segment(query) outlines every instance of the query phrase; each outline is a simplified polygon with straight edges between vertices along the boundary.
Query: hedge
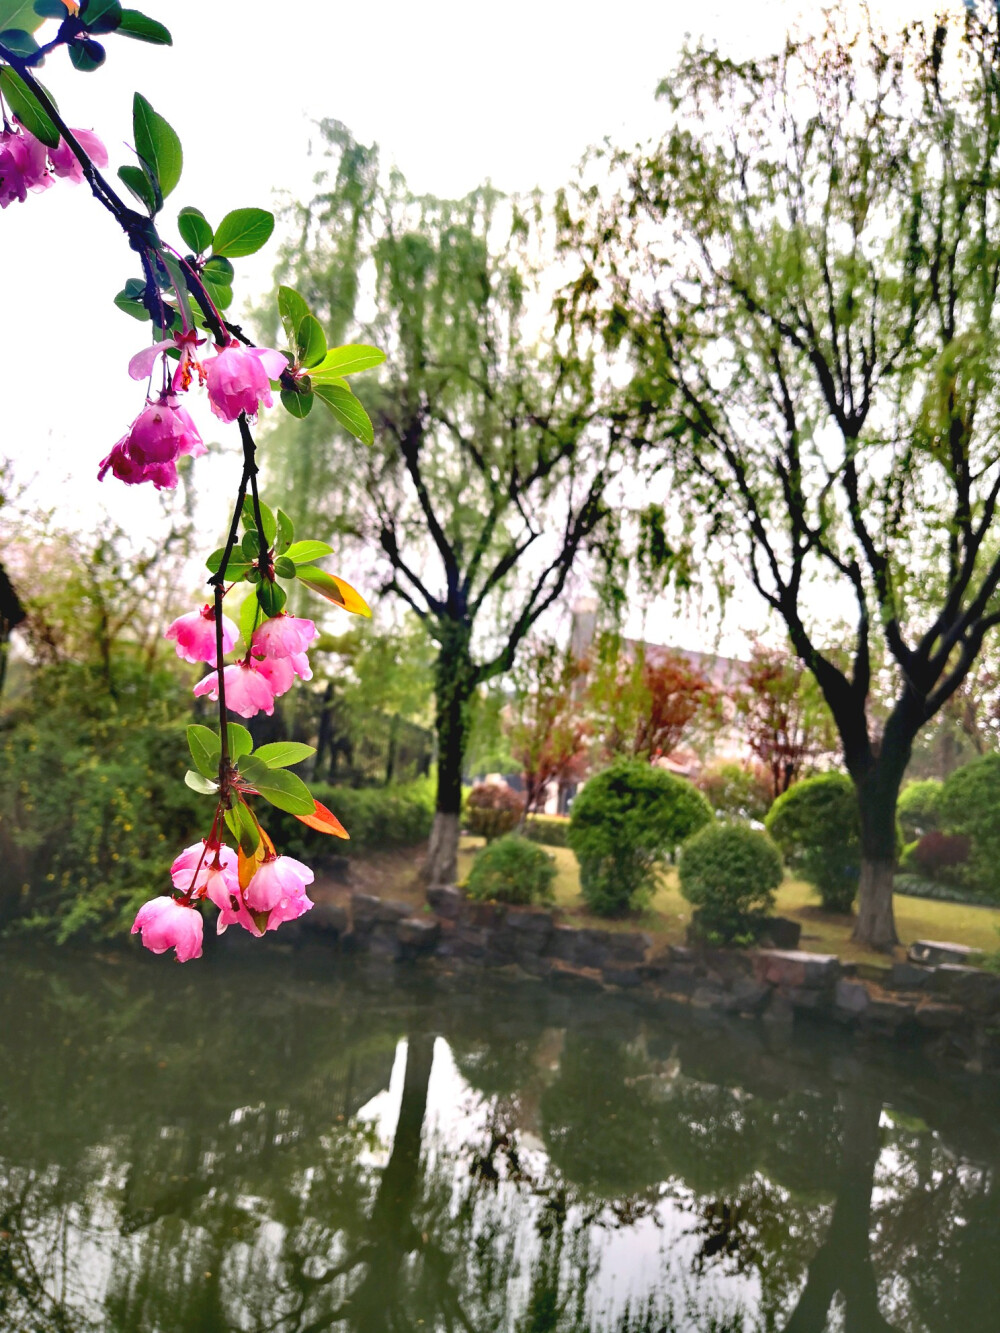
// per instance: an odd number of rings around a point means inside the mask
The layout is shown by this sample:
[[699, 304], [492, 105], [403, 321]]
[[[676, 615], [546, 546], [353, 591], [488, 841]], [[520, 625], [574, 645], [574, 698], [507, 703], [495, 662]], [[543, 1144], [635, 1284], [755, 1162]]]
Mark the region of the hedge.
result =
[[434, 817], [435, 799], [434, 783], [429, 779], [421, 779], [414, 783], [375, 788], [351, 788], [315, 783], [310, 786], [314, 796], [334, 813], [350, 834], [349, 840], [341, 840], [312, 830], [290, 815], [268, 808], [263, 816], [265, 825], [280, 850], [310, 864], [332, 854], [350, 855], [365, 851], [398, 849], [414, 846], [429, 836]]
[[553, 847], [569, 847], [568, 837], [570, 821], [568, 817], [533, 815], [528, 817], [524, 834], [530, 841]]

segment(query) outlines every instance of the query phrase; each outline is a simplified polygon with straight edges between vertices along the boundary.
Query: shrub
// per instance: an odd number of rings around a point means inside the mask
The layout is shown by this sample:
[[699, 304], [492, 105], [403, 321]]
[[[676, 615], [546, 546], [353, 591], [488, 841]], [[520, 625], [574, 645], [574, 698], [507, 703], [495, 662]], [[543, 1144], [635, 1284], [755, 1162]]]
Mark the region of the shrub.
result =
[[655, 884], [655, 869], [693, 832], [712, 821], [712, 810], [705, 798], [691, 783], [639, 761], [621, 760], [589, 780], [573, 802], [568, 839], [580, 865], [581, 892], [590, 909], [601, 915], [618, 916], [648, 899]]
[[974, 890], [995, 900], [1000, 898], [1000, 755], [987, 755], [957, 770], [949, 776], [943, 785], [940, 797], [940, 812], [942, 825], [951, 833], [965, 836], [970, 841], [969, 855], [961, 874], [962, 881]]
[[466, 800], [466, 826], [471, 833], [485, 837], [488, 842], [512, 831], [522, 819], [524, 810], [524, 798], [504, 783], [482, 782], [474, 785]]
[[490, 900], [518, 904], [546, 903], [552, 901], [556, 869], [552, 858], [539, 847], [522, 837], [509, 833], [491, 842], [477, 854], [466, 885], [469, 896], [477, 900]]
[[897, 814], [906, 842], [917, 841], [928, 833], [941, 828], [940, 800], [943, 784], [935, 778], [909, 782], [900, 793], [897, 806]]
[[849, 913], [858, 886], [861, 860], [860, 819], [854, 785], [845, 774], [832, 772], [806, 779], [794, 785], [776, 800], [765, 820], [765, 828], [778, 846], [788, 867], [816, 888], [826, 911]]
[[747, 769], [737, 763], [722, 763], [706, 768], [699, 777], [696, 784], [706, 797], [718, 816], [724, 819], [742, 819], [762, 822], [771, 804], [770, 786], [759, 772]]
[[544, 816], [533, 815], [528, 817], [525, 828], [525, 836], [534, 842], [549, 846], [560, 847], [568, 847], [569, 821], [568, 817]]
[[681, 851], [679, 874], [682, 895], [697, 909], [696, 917], [699, 929], [726, 942], [742, 936], [753, 937], [755, 928], [773, 906], [775, 890], [780, 886], [783, 874], [780, 853], [769, 836], [744, 824], [734, 822], [706, 826], [685, 842]]
[[[943, 872], [951, 871], [967, 862], [970, 850], [970, 839], [965, 834], [947, 834], [934, 829], [920, 838], [912, 852], [912, 863], [919, 873], [931, 878]], [[950, 877], [945, 873], [944, 878]]]
[[421, 779], [413, 783], [358, 789], [315, 783], [309, 784], [314, 796], [338, 817], [350, 835], [349, 841], [333, 838], [310, 829], [292, 816], [270, 809], [262, 817], [268, 830], [283, 852], [297, 857], [312, 865], [321, 864], [324, 857], [333, 854], [350, 854], [372, 850], [389, 850], [415, 846], [429, 836], [434, 817], [435, 799], [434, 783], [429, 779]]

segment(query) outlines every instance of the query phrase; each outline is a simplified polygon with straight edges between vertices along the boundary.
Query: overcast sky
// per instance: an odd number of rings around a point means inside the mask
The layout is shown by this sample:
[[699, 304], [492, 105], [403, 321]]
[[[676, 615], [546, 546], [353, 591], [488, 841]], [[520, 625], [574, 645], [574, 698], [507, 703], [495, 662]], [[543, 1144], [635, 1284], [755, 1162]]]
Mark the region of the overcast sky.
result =
[[[360, 7], [322, 0], [199, 0], [185, 4], [135, 0], [144, 11], [170, 25], [175, 40], [172, 50], [109, 37], [107, 65], [91, 75], [76, 72], [61, 51], [41, 71], [70, 126], [96, 129], [110, 149], [112, 170], [131, 160], [131, 94], [138, 88], [176, 128], [185, 150], [184, 173], [166, 212], [193, 203], [215, 223], [230, 207], [271, 205], [283, 192], [304, 195], [317, 164], [309, 155], [315, 119], [340, 119], [363, 141], [375, 140], [417, 191], [460, 196], [487, 178], [504, 191], [553, 188], [567, 180], [586, 146], [606, 136], [626, 142], [655, 133], [660, 122], [654, 87], [670, 68], [686, 36], [705, 36], [734, 56], [773, 50], [800, 11], [798, 0], [711, 0], [698, 6], [665, 3], [521, 0], [475, 5], [466, 0], [389, 1]], [[124, 279], [137, 273], [120, 233], [85, 190], [61, 182], [0, 214], [0, 377], [3, 387], [0, 446], [33, 503], [57, 509], [67, 522], [97, 527], [103, 513], [146, 532], [158, 511], [149, 488], [96, 482], [96, 465], [141, 407], [141, 387], [128, 380], [126, 362], [147, 340], [147, 328], [117, 311], [111, 300]], [[198, 483], [220, 506], [209, 540], [223, 526], [230, 469], [237, 476], [237, 428], [222, 428], [203, 410], [197, 415], [206, 439], [222, 440], [232, 455], [199, 463]], [[237, 262], [237, 295], [255, 296], [267, 286], [277, 242], [259, 256]], [[924, 4], [873, 0], [872, 10], [888, 24], [915, 15]], [[661, 607], [647, 626], [652, 641], [679, 637], [671, 611]], [[757, 609], [747, 607], [745, 628], [759, 621]], [[693, 648], [693, 626], [679, 635]]]

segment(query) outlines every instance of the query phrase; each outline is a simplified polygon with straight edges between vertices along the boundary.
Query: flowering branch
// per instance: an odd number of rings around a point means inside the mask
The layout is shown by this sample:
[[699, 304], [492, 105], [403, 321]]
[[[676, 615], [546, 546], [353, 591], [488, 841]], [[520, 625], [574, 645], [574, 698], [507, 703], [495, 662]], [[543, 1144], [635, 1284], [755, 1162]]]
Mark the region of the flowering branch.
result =
[[[50, 187], [57, 176], [88, 184], [94, 196], [121, 226], [142, 268], [142, 279], [129, 279], [114, 300], [124, 312], [153, 325], [154, 339], [128, 363], [131, 378], [147, 381], [146, 405], [98, 468], [100, 480], [110, 473], [128, 486], [151, 481], [158, 490], [177, 486], [179, 461], [207, 452], [182, 399], [196, 384], [206, 389], [211, 410], [222, 423], [237, 424], [242, 442], [242, 471], [226, 545], [207, 558], [213, 600], [167, 627], [180, 658], [215, 666], [193, 689], [218, 701], [219, 734], [197, 724], [187, 728], [193, 766], [184, 781], [213, 798], [214, 814], [207, 837], [180, 853], [171, 867], [173, 891], [144, 903], [132, 928], [154, 953], [174, 949], [180, 962], [201, 955], [203, 919], [195, 904], [211, 900], [219, 910], [217, 930], [236, 924], [259, 936], [312, 907], [305, 891], [314, 873], [296, 860], [278, 854], [247, 798], [260, 797], [317, 830], [345, 838], [348, 833], [288, 769], [315, 751], [294, 741], [254, 747], [250, 732], [227, 718], [274, 712], [275, 701], [298, 679], [311, 679], [307, 650], [318, 632], [312, 621], [287, 615], [283, 582], [296, 579], [343, 610], [369, 616], [368, 606], [354, 588], [317, 566], [333, 550], [323, 542], [295, 540], [291, 519], [261, 501], [252, 420], [273, 404], [272, 389], [293, 417], [305, 417], [317, 399], [354, 435], [371, 442], [372, 425], [347, 383], [347, 375], [379, 365], [385, 356], [372, 347], [328, 348], [324, 332], [302, 297], [291, 288], [279, 288], [278, 307], [289, 350], [256, 347], [223, 313], [232, 301], [233, 259], [252, 254], [269, 240], [274, 224], [273, 215], [257, 207], [233, 210], [214, 229], [197, 208], [181, 209], [176, 224], [187, 254], [162, 239], [155, 220], [181, 175], [183, 155], [176, 132], [139, 93], [132, 104], [134, 145], [138, 164], [119, 167], [118, 177], [146, 212], [127, 205], [100, 172], [109, 154], [93, 132], [70, 128], [32, 70], [63, 45], [78, 69], [97, 69], [106, 55], [96, 35], [114, 32], [167, 46], [171, 36], [162, 25], [111, 0], [36, 0], [32, 31], [6, 29], [0, 48], [0, 209]], [[225, 615], [224, 600], [240, 583], [249, 585], [236, 624]], [[40, 46], [32, 34], [49, 16], [63, 18], [54, 39]], [[156, 367], [163, 377], [158, 394], [151, 390]], [[239, 640], [236, 661], [225, 663]]]

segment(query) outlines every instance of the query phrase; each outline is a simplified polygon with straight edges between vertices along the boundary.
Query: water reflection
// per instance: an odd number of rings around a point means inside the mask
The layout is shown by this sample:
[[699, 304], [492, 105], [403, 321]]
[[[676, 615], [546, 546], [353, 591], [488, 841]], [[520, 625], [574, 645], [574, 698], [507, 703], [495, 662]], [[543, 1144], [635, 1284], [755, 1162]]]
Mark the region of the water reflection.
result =
[[905, 1054], [866, 1061], [820, 1033], [781, 1050], [756, 1026], [695, 1025], [688, 1014], [651, 1016], [605, 999], [566, 997], [540, 986], [511, 990], [377, 974], [302, 956], [194, 969], [7, 954], [0, 961], [0, 1330], [89, 1330], [404, 1333], [433, 1330], [527, 1333], [752, 1333], [995, 1331], [1000, 1281], [995, 1259], [1000, 1241], [994, 1084], [915, 1070]]

